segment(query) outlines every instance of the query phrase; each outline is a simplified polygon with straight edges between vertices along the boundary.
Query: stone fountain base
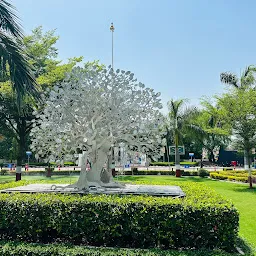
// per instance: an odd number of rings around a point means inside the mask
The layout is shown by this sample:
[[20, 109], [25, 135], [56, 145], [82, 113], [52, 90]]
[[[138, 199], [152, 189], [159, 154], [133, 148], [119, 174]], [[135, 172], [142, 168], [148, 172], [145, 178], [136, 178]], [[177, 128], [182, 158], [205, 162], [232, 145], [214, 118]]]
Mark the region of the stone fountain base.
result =
[[78, 194], [82, 195], [91, 194], [106, 194], [111, 195], [115, 194], [124, 195], [141, 195], [160, 196], [183, 197], [185, 197], [185, 194], [179, 186], [172, 186], [150, 185], [135, 185], [127, 184], [122, 188], [99, 188], [97, 189], [92, 187], [89, 191], [78, 190], [73, 188], [68, 187], [68, 184], [59, 184], [55, 185], [49, 184], [31, 184], [29, 185], [23, 186], [1, 190], [0, 189], [0, 193], [11, 193], [15, 192], [26, 193], [50, 193], [73, 194]]

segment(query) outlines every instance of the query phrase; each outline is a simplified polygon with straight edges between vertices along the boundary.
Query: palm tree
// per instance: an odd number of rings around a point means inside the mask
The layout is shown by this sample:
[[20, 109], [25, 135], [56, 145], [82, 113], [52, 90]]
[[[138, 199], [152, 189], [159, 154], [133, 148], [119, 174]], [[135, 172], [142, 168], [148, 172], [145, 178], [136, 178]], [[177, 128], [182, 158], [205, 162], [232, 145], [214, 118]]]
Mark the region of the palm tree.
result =
[[209, 155], [209, 162], [215, 162], [214, 153], [214, 149], [220, 148], [224, 146], [228, 143], [229, 139], [230, 131], [228, 127], [222, 122], [221, 117], [219, 111], [219, 107], [214, 105], [208, 100], [204, 100], [200, 103], [203, 107], [195, 123], [196, 123], [197, 132], [195, 133], [197, 140], [199, 140], [204, 148], [208, 151]]
[[[256, 67], [253, 65], [249, 65], [251, 66], [246, 67], [241, 76], [239, 77], [237, 77], [237, 75], [230, 72], [226, 72], [222, 73], [221, 72], [220, 79], [222, 83], [231, 85], [237, 89], [240, 90], [245, 90], [249, 88], [251, 88], [256, 89], [256, 83], [255, 85], [256, 79], [255, 80]], [[249, 169], [250, 169], [250, 160], [248, 154], [248, 152], [244, 151], [244, 165], [246, 170]]]
[[[242, 92], [246, 90], [252, 89], [256, 90], [256, 86], [255, 81], [256, 83], [255, 75], [256, 71], [256, 67], [252, 65], [251, 65], [247, 67], [246, 67], [242, 74], [240, 78], [238, 77], [234, 74], [229, 72], [221, 73], [220, 78], [221, 82], [227, 84], [231, 85]], [[243, 135], [243, 139], [242, 141], [245, 146], [244, 151], [244, 168], [249, 171], [249, 177], [250, 187], [252, 187], [252, 181], [250, 164], [251, 162], [250, 152], [252, 147], [252, 145], [250, 145], [250, 140], [254, 139], [251, 137], [246, 137], [246, 131]], [[248, 130], [247, 127], [244, 131]], [[250, 118], [248, 115], [248, 119]]]
[[21, 43], [23, 35], [22, 30], [19, 24], [19, 19], [15, 13], [15, 9], [9, 2], [5, 0], [1, 0], [0, 3], [0, 77], [1, 81], [11, 80], [12, 87], [17, 96], [17, 102], [19, 107], [21, 104], [21, 100], [26, 93], [28, 93], [39, 100], [39, 95], [36, 88], [36, 82], [34, 77], [30, 66], [24, 53], [23, 48]]
[[175, 146], [175, 161], [176, 173], [176, 177], [180, 177], [181, 176], [180, 167], [180, 156], [178, 147], [181, 142], [182, 142], [183, 134], [184, 130], [192, 128], [191, 120], [197, 115], [197, 111], [195, 107], [186, 108], [186, 101], [185, 99], [175, 100], [171, 99], [168, 103], [168, 108], [169, 112], [168, 117], [168, 129], [172, 136], [173, 142]]
[[251, 66], [246, 67], [241, 76], [239, 78], [236, 74], [229, 72], [224, 72], [220, 74], [220, 79], [222, 83], [230, 85], [238, 89], [246, 89], [246, 88], [254, 86], [254, 88], [256, 88], [255, 85], [256, 80], [255, 79], [256, 67], [253, 65], [249, 65]]

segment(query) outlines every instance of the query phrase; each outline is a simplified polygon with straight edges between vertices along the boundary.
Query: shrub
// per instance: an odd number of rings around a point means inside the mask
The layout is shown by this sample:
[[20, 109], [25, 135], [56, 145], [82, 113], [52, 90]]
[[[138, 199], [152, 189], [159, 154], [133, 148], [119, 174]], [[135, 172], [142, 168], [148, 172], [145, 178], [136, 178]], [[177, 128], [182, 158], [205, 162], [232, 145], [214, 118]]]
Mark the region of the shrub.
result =
[[198, 174], [199, 176], [204, 178], [205, 177], [209, 176], [209, 172], [205, 169], [199, 169]]
[[1, 168], [1, 175], [4, 175], [8, 172], [7, 169], [3, 168]]
[[[184, 199], [165, 197], [135, 196], [127, 196], [123, 197], [103, 195], [87, 195], [83, 196], [54, 194], [0, 194], [0, 238], [49, 243], [47, 242], [61, 241], [98, 246], [133, 247], [147, 248], [151, 247], [180, 248], [208, 248], [219, 247], [225, 249], [231, 249], [236, 239], [238, 227], [238, 213], [231, 203], [201, 184], [189, 183], [184, 182], [181, 187], [188, 196]], [[9, 184], [2, 184], [0, 188], [6, 186]]]
[[134, 175], [138, 174], [138, 168], [136, 167], [131, 167], [131, 170]]

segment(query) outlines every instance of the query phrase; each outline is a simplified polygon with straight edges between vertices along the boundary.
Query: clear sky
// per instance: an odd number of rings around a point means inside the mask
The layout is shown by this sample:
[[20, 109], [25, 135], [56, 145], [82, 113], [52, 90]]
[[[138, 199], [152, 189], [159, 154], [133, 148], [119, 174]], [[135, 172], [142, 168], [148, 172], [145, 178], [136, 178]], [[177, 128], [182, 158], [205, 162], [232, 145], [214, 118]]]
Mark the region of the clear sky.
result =
[[252, 0], [129, 0], [75, 0], [71, 1], [63, 0], [13, 0], [12, 3], [17, 7], [24, 29], [26, 33], [37, 26], [42, 25], [45, 30], [56, 29], [60, 38], [58, 45], [60, 59], [66, 60], [70, 57], [77, 56], [84, 56], [85, 61], [99, 60], [104, 64], [111, 64], [111, 40], [110, 23], [114, 22], [115, 29], [114, 36], [114, 67], [132, 71], [139, 80], [149, 87], [161, 92], [164, 105], [170, 98], [190, 98], [192, 104], [197, 104], [202, 96], [211, 96], [224, 90], [224, 86], [219, 82], [219, 74], [224, 71], [232, 71], [240, 74], [244, 67], [251, 64], [256, 64], [256, 14], [256, 1]]

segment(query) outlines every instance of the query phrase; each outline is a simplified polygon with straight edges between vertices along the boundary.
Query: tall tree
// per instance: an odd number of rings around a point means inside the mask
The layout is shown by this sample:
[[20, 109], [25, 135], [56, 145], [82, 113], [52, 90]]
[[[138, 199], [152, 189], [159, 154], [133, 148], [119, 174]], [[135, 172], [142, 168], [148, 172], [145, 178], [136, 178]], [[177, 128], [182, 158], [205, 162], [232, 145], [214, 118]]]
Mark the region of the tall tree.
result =
[[256, 90], [250, 87], [243, 90], [237, 90], [237, 89], [225, 94], [222, 96], [217, 98], [217, 103], [220, 108], [220, 112], [224, 121], [231, 126], [232, 130], [232, 134], [237, 148], [244, 150], [245, 170], [249, 170], [249, 175], [250, 187], [252, 187], [251, 172], [250, 163], [251, 165], [251, 149], [255, 147], [256, 141]]
[[18, 107], [20, 107], [22, 98], [27, 93], [31, 94], [34, 98], [40, 98], [36, 88], [36, 82], [30, 66], [27, 60], [27, 56], [24, 52], [22, 42], [22, 36], [23, 38], [22, 30], [19, 24], [19, 20], [16, 14], [15, 8], [6, 0], [2, 0], [0, 3], [0, 64], [0, 80], [2, 81], [11, 80], [11, 85], [16, 94], [15, 94], [17, 99]]
[[203, 108], [200, 112], [195, 121], [198, 131], [195, 135], [200, 135], [195, 137], [201, 144], [204, 149], [206, 149], [209, 155], [209, 162], [215, 162], [214, 151], [220, 149], [220, 147], [226, 146], [229, 141], [230, 127], [226, 123], [222, 122], [221, 118], [222, 118], [219, 112], [219, 108], [214, 105], [208, 100], [202, 100], [201, 104]]
[[182, 142], [185, 130], [193, 129], [192, 121], [196, 116], [198, 112], [197, 112], [196, 108], [192, 107], [186, 107], [186, 100], [182, 99], [178, 100], [175, 100], [171, 99], [168, 103], [168, 109], [169, 111], [167, 121], [167, 130], [169, 135], [173, 138], [173, 142], [175, 146], [175, 157], [176, 177], [180, 177], [181, 174], [180, 169], [180, 156], [179, 152], [178, 147]]
[[[244, 71], [242, 73], [240, 77], [239, 78], [236, 74], [229, 72], [225, 72], [220, 74], [220, 79], [222, 83], [231, 85], [234, 89], [235, 90], [240, 90], [241, 94], [237, 93], [239, 92], [234, 92], [238, 94], [237, 95], [241, 96], [243, 95], [242, 91], [253, 89], [255, 90], [255, 85], [256, 80], [255, 77], [256, 71], [256, 67], [253, 65], [249, 65], [251, 66], [246, 67]], [[247, 155], [248, 153], [245, 149], [244, 154], [244, 165], [246, 170], [249, 169], [249, 159]], [[247, 94], [246, 91], [245, 94]]]
[[246, 67], [244, 71], [242, 73], [240, 77], [239, 77], [235, 74], [231, 72], [224, 72], [220, 74], [220, 79], [222, 83], [230, 85], [237, 89], [245, 90], [246, 88], [250, 87], [255, 88], [255, 77], [256, 67], [253, 65], [249, 65], [251, 66]]
[[[28, 62], [35, 67], [35, 76], [38, 82], [38, 90], [42, 93], [48, 88], [50, 88], [59, 83], [64, 79], [66, 72], [70, 72], [77, 62], [81, 61], [83, 58], [72, 58], [66, 64], [62, 64], [58, 59], [57, 61], [58, 52], [55, 46], [56, 41], [57, 43], [58, 37], [54, 35], [54, 31], [50, 31], [43, 33], [42, 27], [34, 29], [31, 35], [24, 37], [24, 50], [29, 53], [30, 58]], [[28, 138], [32, 125], [31, 120], [35, 118], [32, 110], [36, 107], [42, 107], [33, 97], [28, 96], [23, 97], [21, 109], [17, 107], [16, 100], [18, 92], [13, 92], [10, 87], [8, 82], [6, 82], [1, 84], [0, 93], [0, 117], [2, 121], [0, 125], [2, 129], [0, 130], [8, 132], [9, 140], [11, 142], [10, 133], [17, 141], [17, 169], [21, 167], [23, 158], [25, 160], [25, 153], [29, 146], [28, 143]], [[17, 172], [17, 179], [20, 179], [20, 175]]]

